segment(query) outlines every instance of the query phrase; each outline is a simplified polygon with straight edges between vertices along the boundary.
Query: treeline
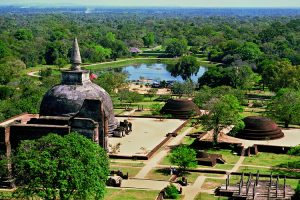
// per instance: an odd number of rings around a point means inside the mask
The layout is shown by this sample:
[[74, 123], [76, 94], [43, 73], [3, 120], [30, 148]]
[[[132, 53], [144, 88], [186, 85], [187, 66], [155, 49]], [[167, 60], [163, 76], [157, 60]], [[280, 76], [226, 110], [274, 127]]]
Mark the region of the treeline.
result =
[[[39, 81], [24, 78], [21, 72], [26, 68], [34, 67], [38, 65], [55, 65], [62, 67], [69, 63], [73, 37], [77, 37], [80, 44], [82, 58], [85, 63], [100, 62], [130, 56], [129, 47], [147, 47], [162, 46], [160, 51], [172, 57], [178, 57], [184, 55], [174, 67], [173, 74], [181, 75], [186, 79], [198, 69], [195, 57], [219, 63], [219, 67], [211, 67], [199, 80], [199, 85], [214, 87], [225, 85], [240, 89], [248, 90], [258, 83], [263, 87], [267, 86], [271, 91], [277, 91], [283, 88], [293, 88], [299, 91], [300, 85], [300, 17], [192, 17], [182, 16], [166, 17], [158, 14], [154, 16], [138, 14], [124, 13], [117, 14], [109, 13], [87, 14], [80, 13], [50, 14], [5, 14], [0, 16], [0, 120], [24, 112], [38, 112], [39, 102], [45, 91], [54, 84], [58, 82], [58, 78], [50, 76]], [[185, 56], [189, 54], [193, 56]]]
[[266, 59], [273, 60], [288, 59], [294, 65], [298, 65], [300, 61], [299, 45], [300, 41], [299, 31], [300, 27], [300, 19], [296, 17], [276, 17], [272, 18], [264, 17], [243, 17], [239, 18], [233, 17], [194, 17], [164, 18], [158, 15], [153, 17], [134, 14], [124, 14], [112, 15], [108, 13], [104, 14], [51, 14], [5, 15], [0, 16], [0, 59], [9, 56], [15, 57], [23, 61], [27, 67], [33, 67], [39, 64], [58, 65], [62, 66], [68, 62], [72, 37], [78, 37], [82, 53], [83, 61], [88, 62], [96, 62], [128, 56], [128, 47], [138, 47], [151, 46], [155, 44], [162, 45], [175, 38], [180, 42], [188, 45], [193, 53], [203, 53], [209, 60], [229, 65], [239, 60], [246, 61], [252, 64], [258, 64]]

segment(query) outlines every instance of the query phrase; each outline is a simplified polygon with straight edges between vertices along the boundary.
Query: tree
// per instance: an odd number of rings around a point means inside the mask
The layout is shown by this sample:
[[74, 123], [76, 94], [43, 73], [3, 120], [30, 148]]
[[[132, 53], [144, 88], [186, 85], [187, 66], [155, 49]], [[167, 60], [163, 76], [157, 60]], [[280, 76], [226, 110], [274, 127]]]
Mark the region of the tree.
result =
[[283, 60], [285, 61], [280, 61], [276, 62], [266, 61], [261, 64], [262, 78], [264, 84], [268, 86], [270, 90], [274, 91], [278, 91], [282, 88], [290, 88], [299, 89], [300, 87], [300, 67], [298, 66], [293, 66], [289, 61]]
[[161, 112], [160, 112], [163, 106], [162, 104], [156, 103], [157, 104], [152, 104], [151, 107], [151, 111], [152, 115], [157, 116], [161, 115]]
[[16, 78], [20, 76], [21, 69], [22, 70], [26, 68], [26, 67], [24, 63], [21, 60], [13, 58], [7, 58], [0, 61], [0, 72], [1, 70], [0, 77], [0, 84], [4, 84], [4, 85], [8, 83], [14, 78]]
[[93, 81], [97, 84], [103, 88], [110, 94], [114, 93], [116, 90], [126, 85], [126, 82], [127, 76], [125, 73], [115, 72], [104, 72], [99, 75], [98, 78], [94, 79]]
[[238, 126], [234, 129], [237, 131], [244, 126], [243, 124], [241, 112], [243, 111], [243, 109], [238, 100], [235, 96], [231, 95], [225, 95], [218, 98], [214, 98], [210, 99], [205, 106], [205, 108], [209, 111], [207, 114], [203, 115], [201, 119], [202, 119], [203, 123], [202, 123], [206, 130], [210, 130], [213, 129], [213, 141], [214, 145], [218, 144], [218, 135], [221, 130], [226, 127], [231, 125]]
[[137, 92], [132, 92], [127, 89], [123, 89], [118, 92], [119, 98], [121, 102], [124, 101], [131, 104], [131, 103], [138, 102], [143, 100], [143, 95], [142, 95]]
[[172, 38], [172, 39], [167, 40], [165, 44], [165, 49], [166, 53], [167, 53], [174, 57], [183, 55], [183, 54], [187, 52], [187, 41], [185, 39], [181, 39], [181, 40], [176, 38]]
[[31, 30], [25, 29], [19, 29], [19, 31], [18, 29], [14, 35], [14, 37], [18, 40], [29, 40], [33, 38], [33, 36]]
[[193, 74], [197, 74], [200, 66], [199, 65], [198, 61], [197, 61], [196, 57], [192, 56], [183, 56], [175, 66], [172, 70], [171, 73], [175, 77], [179, 75], [181, 76], [183, 80], [191, 79], [191, 77]]
[[153, 32], [148, 32], [150, 33], [146, 33], [148, 34], [142, 38], [145, 46], [149, 48], [150, 46], [154, 44], [155, 37]]
[[213, 98], [219, 98], [227, 94], [228, 95], [229, 94], [234, 96], [238, 99], [241, 104], [245, 101], [245, 96], [243, 91], [238, 89], [235, 89], [229, 86], [220, 86], [213, 88], [207, 87], [209, 86], [203, 86], [196, 94], [194, 100], [195, 104], [199, 107], [202, 108]]
[[257, 60], [262, 54], [262, 52], [260, 50], [258, 45], [252, 42], [245, 42], [242, 47], [241, 47], [237, 50], [238, 52], [241, 56], [243, 60]]
[[180, 99], [183, 95], [192, 95], [195, 89], [195, 85], [192, 81], [188, 80], [184, 82], [183, 83], [175, 81], [171, 89], [171, 90], [173, 94], [179, 95]]
[[278, 91], [276, 95], [274, 96], [270, 102], [267, 107], [267, 115], [274, 119], [281, 121], [285, 122], [284, 123], [285, 128], [288, 128], [289, 124], [292, 123], [299, 123], [300, 121], [300, 92], [297, 90], [286, 88], [287, 89], [282, 89]]
[[231, 80], [231, 84], [234, 88], [238, 88], [246, 90], [248, 89], [250, 90], [259, 80], [259, 76], [255, 73], [253, 71], [250, 67], [246, 65], [243, 66], [235, 66], [231, 67], [229, 72], [228, 74]]
[[196, 153], [197, 152], [193, 149], [185, 145], [181, 145], [172, 150], [172, 151], [169, 158], [170, 162], [174, 165], [176, 165], [179, 167], [180, 171], [184, 171], [183, 172], [188, 168], [193, 168], [197, 166]]
[[147, 91], [149, 92], [145, 95], [150, 98], [150, 102], [152, 98], [157, 94], [158, 90], [158, 88], [151, 88], [151, 89]]
[[103, 199], [107, 177], [109, 173], [109, 164], [106, 152], [99, 146], [83, 136], [76, 133], [72, 133], [62, 137], [55, 134], [50, 134], [37, 140], [22, 141], [13, 159], [14, 167], [13, 171], [19, 185], [15, 195], [23, 197], [31, 197], [35, 196], [40, 198], [53, 200], [58, 198], [62, 200], [67, 199]]

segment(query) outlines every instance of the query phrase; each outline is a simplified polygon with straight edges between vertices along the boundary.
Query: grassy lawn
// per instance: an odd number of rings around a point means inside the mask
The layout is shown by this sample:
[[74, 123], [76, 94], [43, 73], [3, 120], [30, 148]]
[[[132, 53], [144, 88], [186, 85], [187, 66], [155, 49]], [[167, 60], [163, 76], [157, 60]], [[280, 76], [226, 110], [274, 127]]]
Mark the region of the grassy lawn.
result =
[[133, 113], [133, 116], [152, 116], [152, 112], [149, 110], [145, 110], [143, 111], [137, 111]]
[[11, 191], [4, 190], [0, 190], [0, 199], [12, 199], [12, 196], [13, 192]]
[[124, 112], [126, 111], [123, 109], [114, 109], [114, 113], [115, 115], [119, 115]]
[[207, 178], [202, 186], [201, 189], [207, 190], [212, 189], [214, 189], [223, 184], [225, 184], [225, 179], [217, 179]]
[[[256, 174], [259, 169], [260, 174], [270, 174], [272, 172], [274, 178], [276, 178], [276, 175], [287, 175], [299, 177], [300, 180], [300, 172], [296, 172], [286, 171], [270, 169], [266, 169], [251, 167], [240, 167], [238, 171], [241, 172], [245, 172], [249, 173], [250, 172], [254, 174]], [[297, 179], [287, 179], [287, 183], [291, 185], [294, 188], [296, 188], [298, 181]], [[282, 180], [281, 180], [282, 182], [284, 181]]]
[[194, 141], [196, 138], [188, 137], [190, 136], [185, 136], [182, 141], [182, 144], [187, 145], [191, 145]]
[[107, 63], [106, 62], [97, 64], [92, 66], [88, 65], [84, 66], [85, 69], [94, 70], [108, 69], [113, 68], [117, 68], [122, 67], [128, 65], [147, 64], [157, 63], [158, 61], [159, 60], [167, 64], [175, 64], [177, 61], [177, 59], [169, 58], [129, 58], [121, 59], [119, 59], [119, 60]]
[[122, 166], [137, 167], [141, 167], [145, 166], [145, 164], [141, 162], [127, 162], [129, 163], [124, 162], [120, 162], [112, 160], [111, 159], [110, 165], [113, 166], [117, 167], [119, 166], [124, 167]]
[[232, 164], [217, 164], [212, 168], [218, 169], [229, 170], [233, 168], [235, 166]]
[[137, 190], [132, 190], [126, 189], [128, 190], [123, 189], [119, 189], [107, 188], [107, 192], [104, 199], [107, 200], [152, 200], [156, 198], [159, 193], [159, 191], [155, 191]]
[[265, 109], [263, 108], [254, 108], [244, 107], [244, 112], [242, 113], [244, 117], [251, 116], [261, 116], [265, 111]]
[[228, 200], [228, 198], [226, 197], [218, 197], [211, 194], [205, 193], [199, 193], [194, 200]]
[[244, 161], [243, 162], [244, 165], [250, 165], [265, 166], [269, 166], [273, 167], [278, 166], [285, 167], [288, 163], [297, 162], [297, 161], [300, 162], [300, 157], [298, 156], [293, 156], [284, 154], [266, 153], [261, 152], [256, 155], [250, 157], [246, 157]]
[[[217, 164], [213, 167], [201, 165], [196, 166], [199, 168], [204, 168], [219, 169], [228, 170], [232, 169], [234, 165], [237, 161], [239, 159], [231, 158], [229, 159], [227, 159], [231, 161], [231, 163], [229, 164]], [[172, 165], [169, 160], [169, 157], [167, 156], [165, 156], [160, 162], [159, 164], [164, 165], [172, 166], [170, 165]], [[225, 157], [226, 162], [229, 162], [226, 159]], [[236, 157], [238, 158], [238, 156], [234, 156]], [[223, 157], [224, 159], [224, 156]]]
[[232, 154], [231, 150], [225, 149], [209, 149], [205, 151], [209, 152], [207, 153], [216, 154], [221, 154], [223, 158], [224, 160], [225, 158], [226, 164], [234, 164], [239, 160], [239, 156], [235, 155]]
[[168, 181], [170, 178], [171, 177], [169, 169], [165, 168], [154, 168], [156, 169], [152, 169], [147, 175], [146, 178], [148, 179], [159, 180], [163, 180]]
[[141, 169], [141, 167], [134, 167], [118, 166], [112, 166], [111, 165], [110, 170], [119, 170], [126, 174], [128, 172], [129, 177], [131, 178], [135, 176]]

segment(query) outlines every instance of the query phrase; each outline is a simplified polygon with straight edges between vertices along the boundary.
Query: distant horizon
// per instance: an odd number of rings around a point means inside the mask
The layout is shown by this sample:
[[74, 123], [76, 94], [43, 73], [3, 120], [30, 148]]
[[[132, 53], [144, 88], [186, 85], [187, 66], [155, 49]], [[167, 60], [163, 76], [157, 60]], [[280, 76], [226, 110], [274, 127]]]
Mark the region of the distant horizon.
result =
[[72, 0], [50, 0], [52, 1], [44, 0], [12, 0], [8, 1], [4, 0], [0, 0], [0, 6], [9, 6], [32, 7], [94, 7], [113, 8], [117, 7], [124, 8], [233, 8], [268, 8], [275, 9], [273, 8], [284, 9], [296, 9], [300, 8], [300, 0], [185, 0], [184, 2], [181, 0], [164, 0], [162, 3], [161, 0], [116, 0], [112, 1], [104, 0], [85, 0], [84, 2], [80, 1]]
[[0, 7], [11, 7], [30, 8], [70, 8], [74, 7], [74, 8], [78, 7], [89, 8], [122, 8], [131, 9], [129, 8], [135, 9], [139, 8], [146, 9], [152, 9], [156, 8], [163, 9], [279, 9], [277, 10], [286, 9], [300, 9], [300, 5], [299, 7], [224, 7], [200, 7], [185, 6], [187, 7], [181, 6], [110, 6], [90, 5], [20, 5], [15, 4], [10, 5], [2, 4], [0, 2]]

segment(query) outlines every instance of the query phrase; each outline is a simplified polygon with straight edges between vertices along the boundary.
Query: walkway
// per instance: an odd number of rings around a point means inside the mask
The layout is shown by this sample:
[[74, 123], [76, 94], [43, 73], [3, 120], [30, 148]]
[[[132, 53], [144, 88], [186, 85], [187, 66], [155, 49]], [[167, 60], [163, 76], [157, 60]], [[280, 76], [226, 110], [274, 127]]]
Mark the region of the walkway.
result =
[[185, 187], [183, 187], [183, 190], [184, 200], [193, 200], [197, 195], [201, 189], [202, 186], [205, 181], [206, 177], [204, 176], [198, 176], [196, 180], [193, 184], [193, 185]]
[[161, 190], [170, 184], [169, 183], [168, 181], [151, 180], [149, 179], [141, 179], [131, 178], [133, 179], [124, 180], [122, 181], [121, 188], [132, 188], [137, 189], [154, 190]]
[[194, 128], [190, 127], [182, 133], [177, 136], [171, 140], [168, 144], [164, 146], [162, 150], [145, 163], [146, 164], [139, 172], [135, 177], [140, 179], [145, 177], [150, 171], [158, 165], [158, 162], [162, 159], [170, 152], [171, 148], [172, 147], [177, 145], [180, 144], [181, 140]]

